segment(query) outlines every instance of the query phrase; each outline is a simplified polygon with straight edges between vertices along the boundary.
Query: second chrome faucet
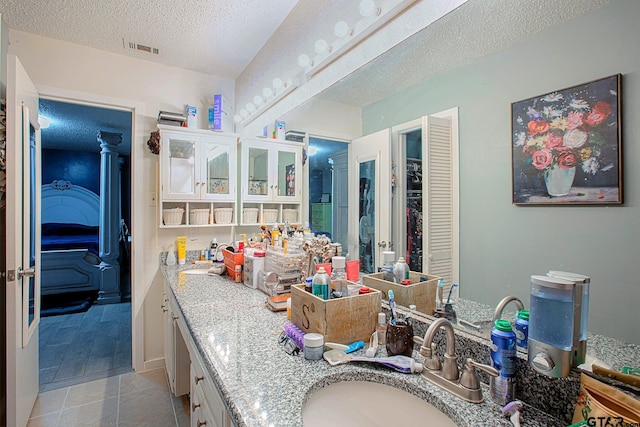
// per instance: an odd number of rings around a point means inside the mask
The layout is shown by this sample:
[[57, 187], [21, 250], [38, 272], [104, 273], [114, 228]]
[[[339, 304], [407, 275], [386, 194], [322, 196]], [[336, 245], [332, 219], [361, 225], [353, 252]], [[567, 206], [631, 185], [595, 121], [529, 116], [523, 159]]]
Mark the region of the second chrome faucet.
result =
[[[484, 398], [475, 369], [479, 369], [493, 376], [498, 376], [499, 372], [490, 366], [478, 363], [469, 358], [465, 361], [462, 374], [460, 376], [455, 352], [455, 336], [452, 324], [446, 318], [439, 318], [430, 325], [425, 334], [420, 351], [421, 356], [424, 357], [424, 369], [421, 374], [424, 379], [454, 394], [467, 401], [474, 403], [481, 403]], [[443, 362], [441, 363], [437, 353], [437, 346], [433, 341], [436, 333], [442, 327], [446, 334], [446, 349]], [[420, 337], [414, 337], [419, 343]]]

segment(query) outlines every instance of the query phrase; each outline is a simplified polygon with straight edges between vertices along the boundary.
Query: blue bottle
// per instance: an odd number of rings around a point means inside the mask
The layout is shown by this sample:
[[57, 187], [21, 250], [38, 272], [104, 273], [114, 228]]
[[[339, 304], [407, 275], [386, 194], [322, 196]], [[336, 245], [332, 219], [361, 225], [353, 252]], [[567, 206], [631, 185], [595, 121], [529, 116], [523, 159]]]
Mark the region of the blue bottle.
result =
[[518, 311], [516, 321], [516, 345], [518, 349], [527, 350], [528, 335], [529, 315], [529, 310], [522, 310]]
[[500, 319], [495, 321], [494, 327], [491, 332], [491, 348], [490, 353], [493, 367], [499, 372], [499, 377], [490, 377], [490, 392], [491, 396], [495, 402], [503, 406], [515, 399], [516, 354], [516, 335], [512, 328], [511, 323], [507, 320]]

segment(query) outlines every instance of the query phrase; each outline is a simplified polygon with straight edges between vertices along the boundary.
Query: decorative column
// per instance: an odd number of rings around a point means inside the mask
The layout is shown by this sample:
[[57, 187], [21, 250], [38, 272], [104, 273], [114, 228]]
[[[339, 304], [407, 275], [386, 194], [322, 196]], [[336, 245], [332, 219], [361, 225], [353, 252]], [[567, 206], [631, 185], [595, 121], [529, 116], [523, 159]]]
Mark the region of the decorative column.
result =
[[101, 147], [100, 204], [99, 255], [101, 259], [100, 269], [101, 281], [97, 303], [105, 304], [110, 303], [116, 303], [121, 301], [120, 282], [120, 267], [118, 262], [119, 250], [119, 232], [120, 222], [119, 211], [120, 207], [119, 156], [117, 148], [122, 141], [122, 134], [100, 131], [97, 137]]

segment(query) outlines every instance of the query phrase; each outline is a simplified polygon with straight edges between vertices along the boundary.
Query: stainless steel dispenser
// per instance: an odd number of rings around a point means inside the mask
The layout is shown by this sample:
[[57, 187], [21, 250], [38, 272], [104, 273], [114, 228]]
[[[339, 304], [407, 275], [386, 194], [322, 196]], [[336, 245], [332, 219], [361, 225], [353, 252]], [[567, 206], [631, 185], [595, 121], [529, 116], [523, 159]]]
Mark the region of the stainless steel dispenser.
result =
[[586, 349], [590, 277], [574, 273], [555, 271], [551, 271], [545, 276], [531, 275], [531, 304], [529, 324], [528, 353], [529, 364], [538, 372], [553, 377], [563, 377], [568, 376], [572, 367], [576, 367], [584, 362]]

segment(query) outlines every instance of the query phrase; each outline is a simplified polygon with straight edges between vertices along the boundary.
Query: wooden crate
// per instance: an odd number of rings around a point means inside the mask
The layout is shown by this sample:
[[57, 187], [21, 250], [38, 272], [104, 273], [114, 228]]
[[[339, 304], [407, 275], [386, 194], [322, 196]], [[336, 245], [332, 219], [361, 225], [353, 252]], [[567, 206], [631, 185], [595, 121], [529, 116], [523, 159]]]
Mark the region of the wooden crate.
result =
[[303, 284], [291, 286], [291, 321], [305, 333], [315, 332], [324, 335], [326, 342], [334, 342], [344, 344], [349, 344], [356, 341], [363, 341], [368, 342], [376, 326], [378, 314], [381, 310], [381, 303], [382, 293], [375, 289], [371, 289], [371, 293], [326, 300], [320, 298], [306, 291]]
[[[372, 287], [384, 292], [384, 299], [388, 300], [388, 291], [393, 289], [396, 304], [407, 307], [412, 304], [416, 304], [416, 311], [430, 315], [432, 315], [435, 308], [435, 299], [437, 284], [441, 277], [417, 272], [410, 272], [411, 285], [403, 285], [388, 281], [382, 279], [383, 273], [375, 273], [362, 276], [362, 285]], [[426, 276], [427, 280], [421, 282], [419, 278]]]

